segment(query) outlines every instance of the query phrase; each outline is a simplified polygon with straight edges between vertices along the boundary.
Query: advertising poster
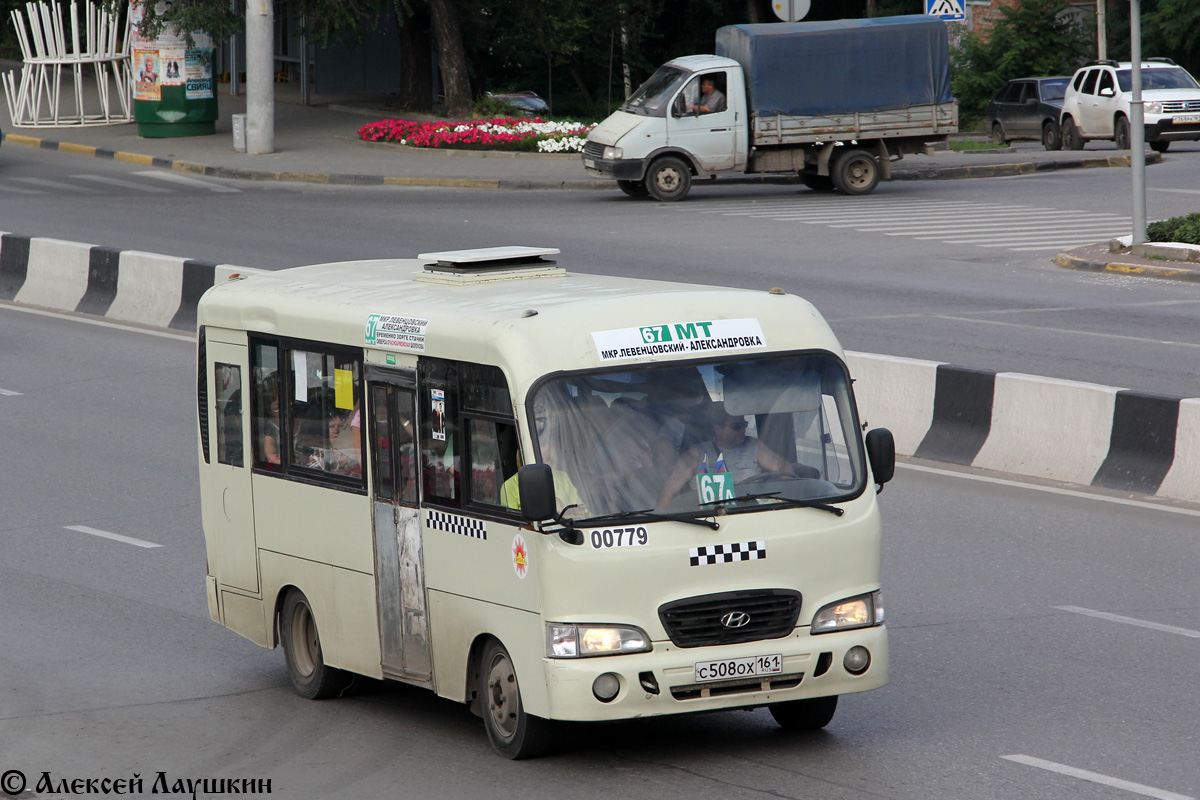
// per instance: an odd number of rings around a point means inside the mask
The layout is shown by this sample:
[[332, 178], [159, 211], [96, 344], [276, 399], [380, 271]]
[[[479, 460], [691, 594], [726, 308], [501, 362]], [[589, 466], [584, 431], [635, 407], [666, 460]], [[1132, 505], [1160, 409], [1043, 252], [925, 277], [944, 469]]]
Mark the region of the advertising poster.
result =
[[185, 90], [187, 99], [209, 99], [214, 96], [213, 79], [213, 53], [211, 48], [187, 49], [186, 54], [185, 68], [186, 84]]
[[134, 93], [135, 100], [142, 100], [159, 101], [161, 97], [161, 88], [162, 84], [159, 72], [159, 59], [157, 49], [134, 49], [134, 76], [135, 80]]

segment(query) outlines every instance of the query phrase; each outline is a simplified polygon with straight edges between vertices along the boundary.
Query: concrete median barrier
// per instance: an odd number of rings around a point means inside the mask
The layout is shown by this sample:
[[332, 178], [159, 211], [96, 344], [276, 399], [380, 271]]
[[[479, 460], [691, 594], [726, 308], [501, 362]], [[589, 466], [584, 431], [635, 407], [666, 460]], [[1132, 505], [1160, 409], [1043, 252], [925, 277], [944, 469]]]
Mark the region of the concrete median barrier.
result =
[[[851, 351], [848, 356], [861, 417], [868, 426], [892, 429], [899, 454], [1021, 475], [1200, 503], [1200, 398], [1176, 398], [1110, 387], [1007, 372], [998, 373], [923, 360]], [[252, 274], [263, 270], [0, 232], [0, 301], [160, 328], [194, 332], [196, 304], [205, 290], [235, 274]]]

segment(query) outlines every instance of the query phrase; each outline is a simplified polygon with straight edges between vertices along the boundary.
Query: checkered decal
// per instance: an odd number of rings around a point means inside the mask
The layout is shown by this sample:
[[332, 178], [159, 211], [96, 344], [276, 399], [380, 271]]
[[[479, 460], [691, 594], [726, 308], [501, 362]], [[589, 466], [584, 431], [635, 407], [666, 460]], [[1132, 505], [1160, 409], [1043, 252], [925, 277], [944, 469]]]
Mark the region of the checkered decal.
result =
[[759, 560], [767, 557], [765, 542], [761, 541], [727, 544], [690, 548], [690, 566], [709, 565], [720, 563], [731, 563], [737, 561]]
[[462, 535], [483, 540], [487, 540], [487, 525], [485, 521], [427, 509], [426, 514], [426, 523], [429, 528]]

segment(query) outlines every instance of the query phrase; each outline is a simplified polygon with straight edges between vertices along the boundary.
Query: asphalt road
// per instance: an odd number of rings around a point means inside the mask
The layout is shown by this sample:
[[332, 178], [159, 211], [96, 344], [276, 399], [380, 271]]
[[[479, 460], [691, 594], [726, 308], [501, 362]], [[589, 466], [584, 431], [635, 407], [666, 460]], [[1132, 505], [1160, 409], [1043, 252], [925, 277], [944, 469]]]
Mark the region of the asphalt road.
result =
[[[276, 268], [332, 260], [414, 255], [421, 252], [512, 243], [560, 247], [568, 269], [754, 287], [781, 286], [815, 301], [848, 349], [949, 362], [985, 369], [1022, 372], [1182, 396], [1200, 396], [1200, 285], [1067, 271], [1050, 261], [1065, 246], [1104, 240], [1130, 228], [1130, 172], [1120, 168], [1072, 170], [1001, 179], [891, 182], [863, 199], [826, 195], [792, 187], [698, 186], [687, 201], [670, 205], [633, 201], [615, 192], [499, 191], [349, 187], [204, 179], [123, 163], [10, 146], [0, 153], [0, 217], [4, 230], [254, 267]], [[1162, 164], [1147, 168], [1149, 214], [1152, 219], [1192, 213], [1200, 197], [1200, 143], [1176, 143]]]
[[283, 798], [689, 798], [943, 798], [950, 799], [1200, 797], [1200, 771], [1195, 762], [1200, 596], [1197, 510], [994, 480], [921, 463], [904, 464], [881, 498], [886, 522], [884, 584], [892, 652], [892, 683], [882, 690], [845, 699], [828, 730], [808, 737], [783, 734], [764, 710], [565, 728], [555, 757], [512, 763], [492, 755], [480, 722], [463, 708], [418, 689], [368, 682], [347, 698], [313, 703], [292, 694], [280, 652], [265, 651], [208, 621], [195, 467], [194, 344], [184, 337], [160, 336], [0, 307], [0, 567], [0, 773], [22, 772], [32, 790], [43, 772], [67, 780], [141, 777], [147, 794], [156, 778], [270, 778], [272, 795]]

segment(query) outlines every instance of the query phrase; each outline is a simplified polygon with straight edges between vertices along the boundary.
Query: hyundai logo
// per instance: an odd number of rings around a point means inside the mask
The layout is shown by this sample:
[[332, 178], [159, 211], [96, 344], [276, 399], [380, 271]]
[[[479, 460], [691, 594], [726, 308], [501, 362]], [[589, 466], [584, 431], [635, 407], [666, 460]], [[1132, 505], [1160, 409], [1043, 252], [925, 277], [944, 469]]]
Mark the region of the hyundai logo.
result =
[[739, 611], [732, 611], [723, 615], [720, 620], [722, 625], [727, 628], [738, 628], [743, 627], [750, 622], [750, 618], [749, 614]]

